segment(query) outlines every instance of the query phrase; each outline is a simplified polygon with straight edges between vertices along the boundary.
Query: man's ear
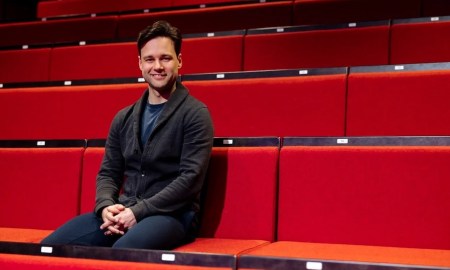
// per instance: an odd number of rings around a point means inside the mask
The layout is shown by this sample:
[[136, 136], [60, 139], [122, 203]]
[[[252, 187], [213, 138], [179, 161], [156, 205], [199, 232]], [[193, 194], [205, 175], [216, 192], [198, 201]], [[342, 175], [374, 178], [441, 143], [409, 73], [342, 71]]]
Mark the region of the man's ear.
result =
[[138, 55], [138, 61], [139, 69], [142, 71], [143, 68], [142, 67], [141, 57], [142, 56]]
[[182, 66], [182, 60], [181, 53], [177, 56], [178, 60], [179, 64], [178, 63], [178, 68], [181, 68]]

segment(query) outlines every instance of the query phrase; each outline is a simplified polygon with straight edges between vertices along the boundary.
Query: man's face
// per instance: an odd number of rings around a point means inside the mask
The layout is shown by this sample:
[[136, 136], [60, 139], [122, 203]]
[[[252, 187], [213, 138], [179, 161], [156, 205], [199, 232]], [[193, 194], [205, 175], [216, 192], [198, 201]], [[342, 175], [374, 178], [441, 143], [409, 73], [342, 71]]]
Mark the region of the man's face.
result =
[[149, 85], [151, 89], [158, 91], [160, 93], [169, 93], [173, 90], [178, 74], [178, 69], [181, 68], [181, 54], [177, 56], [174, 47], [174, 43], [170, 38], [164, 37], [158, 37], [149, 41], [142, 47], [139, 59], [139, 66], [142, 72], [142, 74], [145, 80]]

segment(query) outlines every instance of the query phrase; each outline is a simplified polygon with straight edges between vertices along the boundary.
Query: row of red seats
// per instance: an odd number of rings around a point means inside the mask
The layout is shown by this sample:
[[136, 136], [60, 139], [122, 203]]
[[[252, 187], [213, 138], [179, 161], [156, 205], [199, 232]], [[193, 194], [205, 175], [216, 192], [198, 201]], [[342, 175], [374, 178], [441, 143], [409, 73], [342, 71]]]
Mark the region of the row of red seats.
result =
[[[53, 20], [0, 24], [0, 46], [9, 46], [41, 44], [82, 41], [135, 39], [139, 31], [152, 22], [158, 20], [166, 20], [180, 27], [184, 34], [193, 33], [214, 32], [278, 26], [345, 23], [378, 20], [405, 18], [413, 18], [425, 16], [440, 16], [448, 15], [450, 5], [442, 0], [401, 0], [391, 1], [331, 0], [288, 0], [284, 1], [239, 1], [239, 4], [201, 8], [188, 8], [158, 11], [138, 14], [127, 14], [69, 18]], [[114, 5], [124, 2], [128, 5], [129, 1], [86, 1], [94, 4], [88, 5], [82, 4], [81, 8], [87, 7], [86, 12], [91, 13], [102, 8], [114, 8]], [[164, 5], [171, 1], [137, 1], [133, 0], [129, 7], [144, 5]], [[63, 5], [81, 1], [77, 0], [51, 1], [42, 2], [41, 5]], [[419, 12], [423, 7], [424, 13]]]
[[[210, 109], [214, 123], [216, 136], [367, 136], [378, 135], [383, 136], [394, 135], [398, 136], [419, 135], [450, 135], [450, 110], [448, 110], [450, 69], [449, 63], [398, 65], [363, 67], [346, 68], [268, 71], [190, 75], [182, 76], [182, 81], [190, 90], [192, 95], [204, 102]], [[0, 118], [0, 139], [41, 139], [106, 138], [111, 120], [117, 111], [137, 100], [146, 88], [146, 83], [128, 83], [85, 85], [77, 85], [75, 80], [70, 86], [50, 86], [4, 89], [0, 92], [0, 114], [4, 116]]]
[[[409, 20], [395, 21], [390, 25], [388, 21], [383, 21], [345, 25], [331, 25], [320, 27], [286, 27], [243, 30], [195, 35], [188, 35], [184, 40], [182, 54], [183, 63], [182, 74], [278, 69], [306, 68], [417, 63], [450, 61], [450, 51], [447, 47], [450, 42], [450, 36], [445, 34], [450, 30], [450, 18], [442, 18], [438, 20], [413, 19]], [[59, 47], [11, 50], [0, 51], [0, 63], [3, 71], [0, 75], [0, 83], [53, 81], [137, 77], [141, 76], [138, 66], [136, 42], [123, 42], [86, 45], [64, 46]], [[26, 66], [27, 72], [23, 71]]]
[[[334, 23], [350, 21], [373, 20], [427, 16], [438, 16], [447, 15], [450, 6], [447, 0], [401, 0], [393, 1], [385, 0], [377, 1], [345, 0], [291, 0], [294, 9], [295, 19], [294, 23], [299, 24], [311, 24]], [[84, 15], [88, 14], [129, 12], [147, 10], [151, 11], [165, 9], [175, 9], [194, 7], [204, 8], [214, 6], [239, 5], [258, 2], [263, 3], [267, 1], [255, 0], [182, 0], [160, 1], [132, 0], [112, 1], [104, 0], [65, 0], [63, 1], [46, 1], [39, 3], [37, 13], [37, 18], [46, 18], [66, 16]], [[327, 13], [327, 17], [322, 15]]]
[[[200, 238], [175, 250], [173, 254], [197, 253], [197, 263], [206, 262], [208, 256], [221, 254], [239, 256], [237, 269], [271, 269], [281, 263], [292, 263], [287, 269], [296, 269], [308, 261], [334, 264], [338, 260], [348, 264], [353, 262], [404, 264], [433, 268], [450, 266], [450, 235], [447, 230], [450, 225], [450, 203], [447, 198], [449, 186], [450, 137], [304, 137], [274, 138], [242, 138], [216, 138], [209, 170]], [[0, 196], [10, 203], [0, 205], [1, 212], [10, 218], [0, 220], [0, 266], [5, 267], [46, 264], [63, 268], [77, 266], [81, 269], [90, 269], [92, 261], [72, 259], [77, 258], [102, 259], [102, 250], [69, 248], [71, 252], [60, 254], [55, 246], [55, 256], [74, 257], [66, 260], [50, 259], [42, 251], [39, 258], [13, 254], [30, 255], [31, 246], [16, 246], [13, 242], [37, 242], [70, 217], [92, 209], [95, 179], [103, 154], [103, 141], [82, 141], [1, 141], [0, 153], [4, 184]], [[123, 258], [138, 258], [125, 251], [112, 253], [108, 263], [118, 266]], [[188, 263], [181, 258], [170, 267], [147, 265], [159, 269], [181, 269], [178, 264]], [[236, 265], [209, 265], [216, 269], [236, 269]], [[143, 251], [146, 259], [151, 261], [152, 251]]]

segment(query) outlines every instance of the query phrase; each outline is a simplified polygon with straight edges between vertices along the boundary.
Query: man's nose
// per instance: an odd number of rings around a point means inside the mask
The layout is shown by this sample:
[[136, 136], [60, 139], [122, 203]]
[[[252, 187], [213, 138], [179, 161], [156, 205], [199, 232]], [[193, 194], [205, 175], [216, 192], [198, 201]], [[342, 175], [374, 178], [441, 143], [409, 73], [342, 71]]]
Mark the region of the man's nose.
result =
[[162, 69], [163, 69], [163, 65], [162, 65], [161, 61], [157, 60], [154, 62], [154, 69], [159, 69], [157, 70]]

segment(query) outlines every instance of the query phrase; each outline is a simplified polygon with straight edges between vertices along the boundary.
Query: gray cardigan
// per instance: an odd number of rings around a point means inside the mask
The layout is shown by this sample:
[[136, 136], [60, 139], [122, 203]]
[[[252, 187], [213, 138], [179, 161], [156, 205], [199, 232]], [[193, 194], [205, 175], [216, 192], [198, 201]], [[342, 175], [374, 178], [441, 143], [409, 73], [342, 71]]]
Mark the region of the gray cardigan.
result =
[[140, 127], [142, 111], [148, 101], [148, 89], [136, 103], [123, 109], [117, 113], [112, 122], [105, 149], [105, 153], [101, 167], [97, 177], [96, 201], [95, 212], [100, 215], [103, 208], [113, 204], [120, 203], [131, 209], [138, 221], [148, 216], [158, 214], [167, 214], [185, 210], [199, 211], [199, 197], [206, 173], [213, 143], [213, 127], [209, 111], [205, 105], [190, 95], [188, 91], [181, 83], [177, 82], [177, 87], [165, 105], [146, 144], [140, 145]]

